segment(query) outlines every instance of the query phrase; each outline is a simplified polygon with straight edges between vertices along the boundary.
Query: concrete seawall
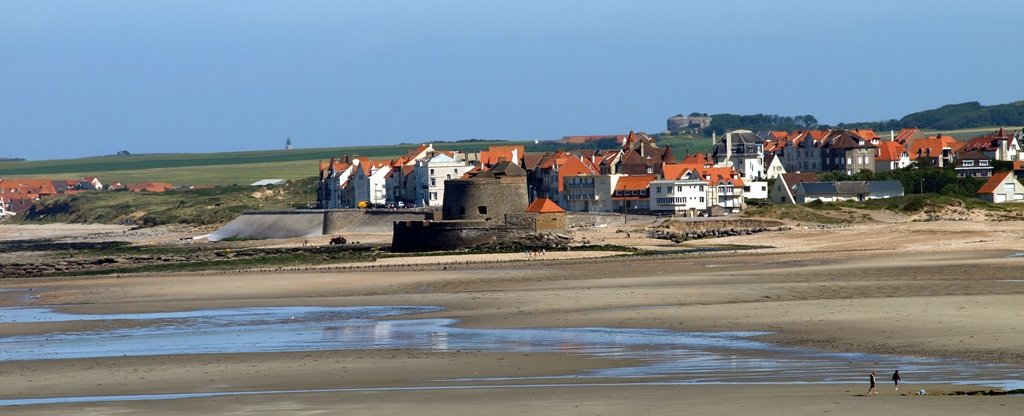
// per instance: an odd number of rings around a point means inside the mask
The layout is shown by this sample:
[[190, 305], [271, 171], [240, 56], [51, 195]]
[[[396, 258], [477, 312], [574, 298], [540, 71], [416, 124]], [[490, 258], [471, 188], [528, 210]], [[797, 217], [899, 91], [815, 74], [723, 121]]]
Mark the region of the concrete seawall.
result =
[[209, 235], [210, 241], [218, 241], [231, 238], [246, 239], [280, 239], [310, 237], [349, 233], [392, 233], [394, 221], [421, 221], [427, 213], [423, 211], [368, 210], [280, 210], [278, 211], [256, 211], [246, 212]]

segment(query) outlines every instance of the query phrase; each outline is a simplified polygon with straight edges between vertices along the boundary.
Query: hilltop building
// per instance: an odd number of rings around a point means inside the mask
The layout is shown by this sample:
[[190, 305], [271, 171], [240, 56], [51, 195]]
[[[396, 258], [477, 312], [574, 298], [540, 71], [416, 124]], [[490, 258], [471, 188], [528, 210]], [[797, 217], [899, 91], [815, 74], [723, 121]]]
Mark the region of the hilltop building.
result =
[[694, 134], [700, 134], [700, 131], [710, 126], [712, 118], [706, 114], [692, 113], [688, 116], [681, 115], [680, 113], [667, 119], [667, 130], [673, 134], [689, 133]]

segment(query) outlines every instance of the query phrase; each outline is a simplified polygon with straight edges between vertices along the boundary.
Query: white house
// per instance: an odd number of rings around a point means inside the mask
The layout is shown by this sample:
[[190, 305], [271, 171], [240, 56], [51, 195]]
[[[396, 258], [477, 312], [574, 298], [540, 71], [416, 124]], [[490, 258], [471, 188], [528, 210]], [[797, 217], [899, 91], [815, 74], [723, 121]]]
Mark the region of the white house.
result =
[[360, 202], [366, 202], [370, 204], [383, 204], [387, 202], [386, 182], [386, 178], [391, 169], [390, 165], [386, 163], [357, 158], [353, 160], [353, 172], [349, 180], [352, 191], [352, 196], [348, 204], [351, 207], [357, 207]]
[[353, 171], [352, 164], [345, 162], [335, 162], [333, 158], [328, 166], [322, 169], [321, 174], [321, 181], [318, 187], [318, 207], [331, 209], [336, 208], [348, 208], [348, 198], [346, 194], [349, 190], [349, 180]]
[[765, 174], [764, 139], [748, 130], [736, 130], [727, 133], [725, 137], [715, 143], [712, 152], [712, 157], [715, 161], [717, 167], [731, 167], [738, 171], [744, 180], [758, 180], [763, 179]]
[[803, 203], [815, 201], [827, 202], [848, 201], [863, 201], [873, 199], [882, 199], [903, 196], [904, 192], [901, 181], [889, 180], [887, 181], [855, 181], [833, 182], [802, 182], [797, 185], [795, 198], [797, 203]]
[[769, 198], [772, 204], [797, 204], [796, 199], [797, 185], [803, 182], [817, 182], [817, 173], [788, 173], [779, 176], [774, 183], [769, 192]]
[[676, 180], [667, 179], [655, 180], [650, 183], [651, 195], [650, 211], [656, 213], [669, 213], [674, 216], [694, 217], [707, 212], [709, 205], [709, 190], [708, 183], [695, 171], [688, 171]]
[[902, 144], [894, 141], [882, 141], [877, 144], [876, 156], [874, 160], [875, 166], [875, 172], [893, 171], [907, 167], [911, 164], [910, 154]]
[[743, 188], [744, 199], [768, 199], [769, 195], [768, 187], [768, 182], [764, 181], [745, 181]]
[[1024, 187], [1015, 177], [1012, 171], [995, 173], [978, 191], [978, 197], [986, 201], [994, 203], [1017, 202], [1024, 201]]
[[76, 186], [77, 189], [90, 190], [103, 190], [103, 185], [97, 178], [93, 177], [86, 177], [79, 180]]
[[472, 167], [444, 153], [437, 153], [428, 159], [418, 162], [416, 166], [417, 195], [416, 200], [417, 205], [430, 206], [442, 206], [444, 194], [445, 180], [458, 179]]
[[782, 157], [775, 154], [770, 154], [765, 156], [765, 167], [764, 178], [769, 179], [767, 180], [776, 179], [780, 175], [787, 173], [787, 172], [782, 162]]

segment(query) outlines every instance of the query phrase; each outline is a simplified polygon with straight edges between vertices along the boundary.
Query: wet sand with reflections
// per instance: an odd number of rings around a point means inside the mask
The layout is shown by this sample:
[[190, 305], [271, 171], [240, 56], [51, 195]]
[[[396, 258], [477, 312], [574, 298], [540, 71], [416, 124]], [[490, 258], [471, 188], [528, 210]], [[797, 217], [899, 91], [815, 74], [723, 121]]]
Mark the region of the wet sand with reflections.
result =
[[[965, 225], [924, 223], [722, 239], [730, 243], [772, 244], [778, 248], [758, 251], [628, 259], [599, 259], [571, 265], [511, 263], [489, 271], [467, 267], [421, 272], [262, 273], [71, 279], [30, 279], [0, 282], [2, 288], [33, 288], [38, 295], [31, 304], [76, 313], [130, 313], [261, 306], [317, 306], [436, 305], [446, 308], [425, 317], [458, 319], [462, 326], [480, 328], [576, 327], [661, 328], [682, 331], [768, 331], [768, 341], [823, 350], [969, 359], [981, 362], [1024, 363], [1024, 332], [1020, 326], [1024, 302], [1024, 264], [1017, 236], [998, 223], [982, 223], [968, 235], [954, 232]], [[931, 395], [986, 387], [928, 385], [928, 397], [900, 395], [919, 389], [911, 374], [904, 375], [906, 386], [898, 394], [883, 382], [880, 397], [862, 397], [868, 372], [875, 369], [885, 381], [889, 368], [865, 368], [864, 384], [836, 384], [513, 387], [478, 390], [339, 391], [147, 401], [30, 406], [5, 409], [4, 414], [216, 413], [221, 414], [483, 414], [618, 414], [642, 411], [646, 414], [714, 413], [727, 414], [1022, 414], [1022, 397], [963, 397]], [[440, 353], [415, 350], [359, 351], [338, 351], [137, 357], [0, 363], [4, 398], [73, 395], [157, 394], [179, 392], [359, 388], [438, 384], [438, 380], [466, 377], [508, 377], [574, 373], [597, 368], [627, 366], [629, 362], [560, 354], [508, 354], [465, 351]], [[1, 334], [34, 333], [36, 329], [0, 324]], [[18, 297], [0, 296], [5, 307], [14, 305]], [[897, 232], [901, 238], [878, 239], [882, 232]], [[94, 328], [97, 323], [82, 323], [80, 329]]]

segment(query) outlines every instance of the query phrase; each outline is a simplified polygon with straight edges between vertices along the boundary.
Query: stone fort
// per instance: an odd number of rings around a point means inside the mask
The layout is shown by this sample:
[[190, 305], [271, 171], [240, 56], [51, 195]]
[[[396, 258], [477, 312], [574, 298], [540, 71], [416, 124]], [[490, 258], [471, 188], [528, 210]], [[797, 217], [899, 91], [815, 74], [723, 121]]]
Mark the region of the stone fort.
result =
[[[522, 238], [541, 229], [551, 229], [550, 225], [558, 222], [547, 218], [548, 214], [526, 211], [529, 206], [526, 182], [527, 176], [526, 171], [514, 163], [503, 161], [490, 170], [478, 172], [467, 178], [445, 180], [444, 202], [440, 214], [440, 222], [435, 213], [434, 218], [421, 221], [394, 221], [392, 252], [430, 251], [489, 247], [510, 247], [520, 245]], [[562, 214], [562, 228], [564, 228], [564, 211]]]

